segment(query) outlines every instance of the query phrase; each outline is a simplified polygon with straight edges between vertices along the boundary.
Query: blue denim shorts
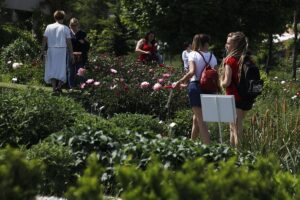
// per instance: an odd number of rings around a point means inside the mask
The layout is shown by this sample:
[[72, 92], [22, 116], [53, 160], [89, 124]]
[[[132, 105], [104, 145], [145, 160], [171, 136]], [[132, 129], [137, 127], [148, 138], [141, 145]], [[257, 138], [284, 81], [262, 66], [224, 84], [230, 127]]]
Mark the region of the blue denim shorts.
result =
[[188, 86], [187, 91], [188, 89], [188, 93], [190, 105], [192, 107], [201, 107], [201, 103], [200, 94], [202, 94], [202, 92], [199, 86], [199, 81], [191, 81]]

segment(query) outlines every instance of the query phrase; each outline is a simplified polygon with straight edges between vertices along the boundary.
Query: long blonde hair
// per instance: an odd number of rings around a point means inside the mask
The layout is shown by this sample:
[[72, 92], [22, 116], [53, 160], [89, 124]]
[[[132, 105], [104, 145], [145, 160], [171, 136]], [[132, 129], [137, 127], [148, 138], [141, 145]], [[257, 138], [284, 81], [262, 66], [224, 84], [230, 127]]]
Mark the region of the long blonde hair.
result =
[[[221, 66], [222, 69], [224, 69], [224, 62], [230, 57], [234, 57], [238, 59], [239, 60], [238, 63], [239, 67], [238, 76], [240, 80], [240, 78], [243, 65], [248, 49], [248, 40], [244, 33], [242, 32], [232, 32], [228, 34], [227, 38], [230, 38], [234, 45], [234, 49], [227, 53], [229, 54], [223, 59]], [[223, 77], [223, 74], [222, 75]]]

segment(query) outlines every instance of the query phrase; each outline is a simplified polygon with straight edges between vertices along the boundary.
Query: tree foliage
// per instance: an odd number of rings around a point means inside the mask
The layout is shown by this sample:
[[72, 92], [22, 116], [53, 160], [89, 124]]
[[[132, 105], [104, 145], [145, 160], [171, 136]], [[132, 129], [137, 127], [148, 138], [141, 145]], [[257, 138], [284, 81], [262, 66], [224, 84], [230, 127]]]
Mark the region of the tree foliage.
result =
[[189, 0], [178, 0], [174, 1], [164, 0], [151, 1], [147, 0], [136, 1], [132, 0], [122, 0], [123, 14], [134, 23], [138, 27], [140, 32], [142, 32], [150, 29], [155, 31], [159, 39], [168, 42], [171, 52], [175, 53], [179, 50], [183, 41], [190, 40], [195, 33], [204, 32], [211, 35], [215, 44], [219, 47], [224, 45], [226, 36], [229, 32], [241, 30], [245, 32], [254, 42], [259, 41], [268, 33], [279, 33], [283, 32], [286, 24], [290, 16], [285, 14], [290, 11], [286, 9], [289, 6], [285, 0], [244, 0], [240, 1], [228, 0], [209, 0], [205, 1]]

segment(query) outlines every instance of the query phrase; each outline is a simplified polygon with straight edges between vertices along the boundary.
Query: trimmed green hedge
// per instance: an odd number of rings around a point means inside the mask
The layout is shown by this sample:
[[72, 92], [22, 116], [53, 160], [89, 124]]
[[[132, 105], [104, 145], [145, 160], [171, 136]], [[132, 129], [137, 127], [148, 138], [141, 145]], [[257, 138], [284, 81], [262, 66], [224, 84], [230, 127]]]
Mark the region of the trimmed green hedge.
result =
[[74, 124], [75, 120], [83, 111], [80, 105], [79, 105], [69, 98], [57, 97], [51, 95], [51, 94], [41, 90], [28, 89], [30, 90], [22, 91], [2, 90], [2, 94], [0, 97], [0, 148], [8, 144], [14, 146], [23, 145], [30, 146], [39, 142], [51, 134], [60, 130], [67, 126], [71, 126]]

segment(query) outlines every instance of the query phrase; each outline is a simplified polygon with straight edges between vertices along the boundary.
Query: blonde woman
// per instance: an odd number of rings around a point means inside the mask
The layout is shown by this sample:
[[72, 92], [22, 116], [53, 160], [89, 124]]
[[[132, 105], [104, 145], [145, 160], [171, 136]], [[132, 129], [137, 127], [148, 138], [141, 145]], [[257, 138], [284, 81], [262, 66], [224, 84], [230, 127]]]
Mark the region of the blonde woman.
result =
[[79, 68], [85, 68], [86, 65], [88, 61], [88, 59], [89, 43], [87, 39], [87, 35], [84, 31], [80, 30], [80, 25], [78, 19], [74, 18], [71, 18], [69, 25], [71, 38], [74, 54], [74, 59], [75, 57], [74, 63], [69, 63], [68, 72], [68, 83], [69, 89], [76, 87], [75, 81], [75, 77], [78, 72]]
[[210, 66], [215, 67], [217, 66], [217, 61], [215, 56], [209, 51], [210, 37], [205, 34], [196, 34], [193, 39], [192, 46], [192, 50], [189, 54], [188, 58], [189, 64], [189, 70], [179, 81], [174, 84], [174, 88], [179, 87], [180, 84], [189, 81], [188, 88], [188, 93], [190, 105], [192, 109], [193, 113], [193, 121], [191, 137], [194, 140], [200, 137], [204, 144], [210, 144], [210, 138], [207, 126], [203, 119], [202, 113], [200, 96], [203, 92], [199, 85], [199, 80], [202, 72], [206, 64], [205, 61], [209, 62]]
[[226, 88], [226, 95], [234, 95], [236, 106], [236, 110], [237, 118], [235, 123], [230, 123], [230, 142], [232, 146], [237, 147], [237, 146], [242, 135], [242, 123], [247, 111], [252, 108], [253, 100], [243, 99], [238, 93], [237, 86], [240, 80], [243, 65], [248, 49], [248, 41], [244, 33], [240, 32], [233, 32], [228, 34], [228, 35], [225, 47], [227, 51], [227, 55], [224, 59], [222, 65], [222, 73], [220, 82], [222, 87]]

